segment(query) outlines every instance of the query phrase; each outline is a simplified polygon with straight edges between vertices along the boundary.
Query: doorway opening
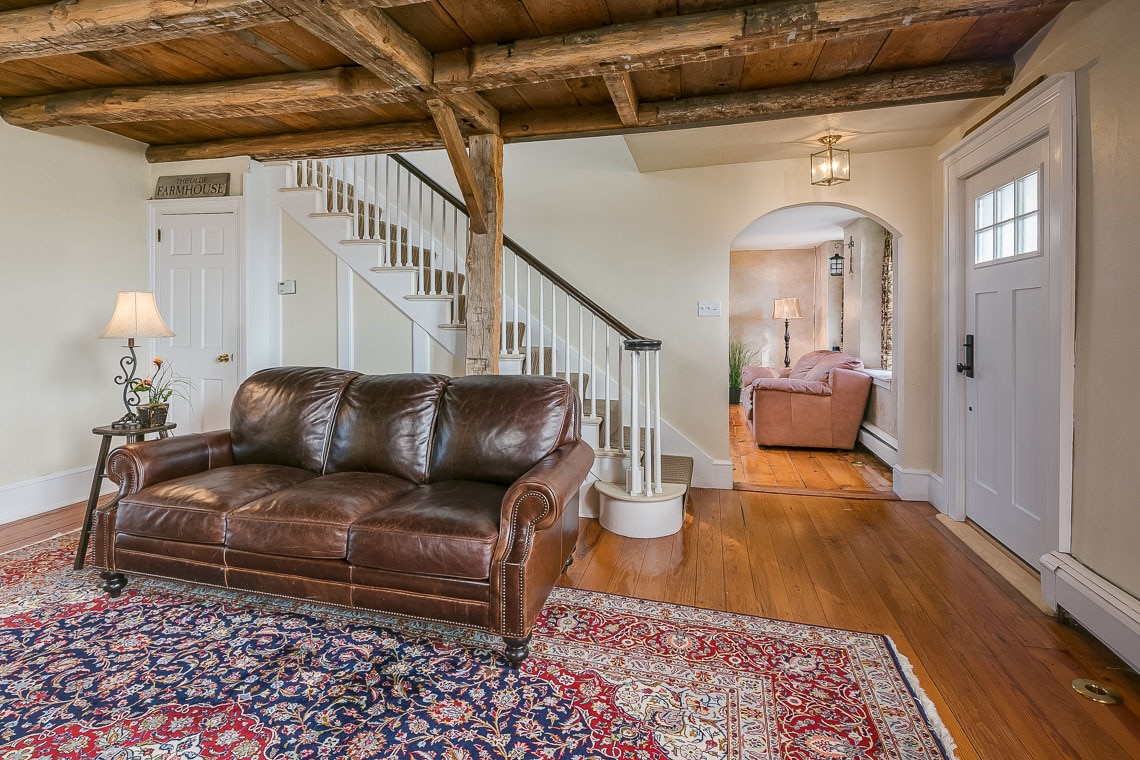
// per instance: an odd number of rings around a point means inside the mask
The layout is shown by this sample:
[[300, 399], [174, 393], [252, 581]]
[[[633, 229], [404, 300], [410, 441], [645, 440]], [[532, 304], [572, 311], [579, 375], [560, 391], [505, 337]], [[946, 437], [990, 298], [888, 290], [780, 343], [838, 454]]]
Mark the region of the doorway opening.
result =
[[898, 463], [899, 393], [893, 379], [901, 367], [896, 316], [898, 268], [902, 242], [896, 228], [862, 209], [844, 205], [815, 203], [785, 207], [756, 218], [733, 239], [730, 249], [729, 333], [744, 355], [740, 403], [730, 405], [730, 432], [735, 489], [893, 499], [892, 468]]

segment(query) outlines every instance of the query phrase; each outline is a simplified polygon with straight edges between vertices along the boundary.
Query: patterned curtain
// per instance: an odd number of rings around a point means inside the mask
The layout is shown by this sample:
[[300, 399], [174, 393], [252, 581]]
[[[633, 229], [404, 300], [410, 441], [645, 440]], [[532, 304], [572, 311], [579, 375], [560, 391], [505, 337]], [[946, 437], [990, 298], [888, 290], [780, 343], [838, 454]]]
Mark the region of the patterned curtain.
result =
[[893, 236], [888, 232], [886, 233], [881, 278], [881, 320], [880, 324], [881, 338], [881, 368], [888, 370], [893, 370], [893, 279], [894, 275], [893, 256]]

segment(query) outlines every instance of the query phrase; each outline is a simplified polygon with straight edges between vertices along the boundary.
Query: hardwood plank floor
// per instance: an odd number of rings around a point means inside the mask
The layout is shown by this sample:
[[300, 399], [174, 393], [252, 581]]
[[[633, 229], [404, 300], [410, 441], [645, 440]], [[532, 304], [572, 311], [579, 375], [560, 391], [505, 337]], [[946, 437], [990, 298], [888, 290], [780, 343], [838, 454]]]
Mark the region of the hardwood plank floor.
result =
[[[565, 585], [723, 610], [890, 635], [906, 657], [958, 743], [960, 760], [1121, 760], [1140, 757], [1140, 678], [1084, 630], [1060, 624], [1040, 611], [944, 527], [929, 504], [872, 499], [829, 498], [695, 488], [682, 530], [670, 537], [649, 540], [625, 538], [605, 531], [596, 520], [584, 520], [574, 562], [561, 581]], [[79, 526], [83, 505], [74, 506], [0, 527], [0, 552]], [[1076, 677], [1096, 678], [1125, 695], [1124, 705], [1110, 707], [1094, 704], [1073, 692], [1069, 683]]]
[[[628, 539], [603, 531], [594, 520], [585, 520], [577, 557], [564, 585], [611, 591], [604, 578], [637, 577], [636, 596], [828, 626], [890, 634], [909, 661], [958, 743], [960, 760], [1140, 759], [1140, 679], [1100, 643], [1079, 628], [1064, 626], [1041, 612], [943, 527], [930, 504], [887, 500], [810, 497], [782, 494], [695, 489], [682, 531], [672, 537], [649, 540]], [[1107, 708], [1080, 697], [1069, 685], [1077, 676], [1101, 679], [1125, 694], [1125, 704]]]
[[730, 405], [730, 439], [735, 489], [742, 490], [799, 495], [843, 495], [852, 498], [897, 498], [892, 490], [892, 474], [890, 469], [859, 443], [854, 451], [796, 448], [758, 447], [753, 439], [741, 405]]

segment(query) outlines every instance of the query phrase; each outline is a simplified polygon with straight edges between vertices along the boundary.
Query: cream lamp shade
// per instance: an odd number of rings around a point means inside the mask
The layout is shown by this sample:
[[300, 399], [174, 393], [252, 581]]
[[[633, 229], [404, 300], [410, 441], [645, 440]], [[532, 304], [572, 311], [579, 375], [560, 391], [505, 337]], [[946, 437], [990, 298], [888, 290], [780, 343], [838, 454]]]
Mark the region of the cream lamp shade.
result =
[[108, 324], [99, 338], [146, 338], [171, 337], [175, 335], [166, 324], [159, 312], [152, 292], [118, 292], [116, 307]]
[[788, 320], [791, 319], [802, 319], [798, 298], [789, 298], [775, 299], [772, 318]]

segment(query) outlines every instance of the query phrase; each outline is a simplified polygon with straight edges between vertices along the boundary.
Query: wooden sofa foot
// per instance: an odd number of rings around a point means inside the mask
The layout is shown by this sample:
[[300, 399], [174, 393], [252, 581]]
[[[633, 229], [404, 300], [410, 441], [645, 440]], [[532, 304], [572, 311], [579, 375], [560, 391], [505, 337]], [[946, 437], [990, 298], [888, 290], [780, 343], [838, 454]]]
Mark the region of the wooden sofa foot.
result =
[[529, 654], [529, 643], [531, 639], [531, 635], [529, 635], [522, 639], [504, 637], [505, 648], [504, 655], [510, 668], [517, 669]]
[[123, 574], [110, 571], [101, 571], [100, 576], [104, 581], [102, 586], [102, 590], [109, 594], [112, 598], [119, 596], [127, 584], [127, 579]]

